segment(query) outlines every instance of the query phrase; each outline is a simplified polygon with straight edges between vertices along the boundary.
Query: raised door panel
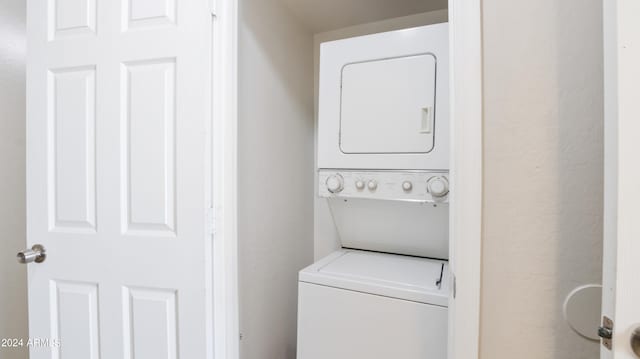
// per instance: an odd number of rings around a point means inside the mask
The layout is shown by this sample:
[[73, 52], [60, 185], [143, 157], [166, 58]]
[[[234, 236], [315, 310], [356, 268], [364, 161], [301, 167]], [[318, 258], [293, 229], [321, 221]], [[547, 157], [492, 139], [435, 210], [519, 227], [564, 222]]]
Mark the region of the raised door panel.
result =
[[123, 0], [124, 15], [123, 20], [123, 30], [162, 26], [165, 25], [172, 25], [176, 23], [176, 19], [177, 5], [176, 0]]
[[96, 0], [49, 0], [48, 8], [49, 26], [49, 41], [71, 36], [86, 35], [96, 34], [97, 15]]
[[50, 285], [51, 323], [51, 338], [55, 338], [59, 342], [50, 344], [53, 351], [52, 359], [82, 358], [91, 359], [98, 359], [100, 351], [98, 302], [98, 285], [94, 283], [89, 283], [58, 281], [52, 281]]
[[175, 118], [176, 114], [175, 61], [171, 59], [164, 59], [123, 64], [122, 89], [122, 121], [121, 126], [122, 134], [121, 143], [123, 144], [121, 161], [123, 178], [123, 233], [132, 234], [175, 235]]
[[172, 290], [145, 288], [123, 288], [123, 294], [125, 350], [124, 359], [144, 358], [165, 359], [177, 359], [177, 330], [176, 291]]
[[95, 66], [77, 68], [53, 70], [49, 72], [48, 81], [48, 155], [49, 229], [53, 231], [82, 232], [96, 232], [96, 188], [95, 175], [96, 171], [95, 150], [95, 122], [96, 118], [95, 107]]

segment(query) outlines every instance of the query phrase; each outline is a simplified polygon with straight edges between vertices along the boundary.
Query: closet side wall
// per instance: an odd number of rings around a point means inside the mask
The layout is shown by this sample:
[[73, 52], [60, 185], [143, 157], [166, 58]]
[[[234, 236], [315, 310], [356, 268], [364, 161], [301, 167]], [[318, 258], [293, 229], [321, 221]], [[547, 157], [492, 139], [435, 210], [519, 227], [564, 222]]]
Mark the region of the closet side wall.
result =
[[313, 38], [311, 33], [277, 1], [251, 0], [240, 0], [239, 8], [238, 119], [238, 211], [240, 326], [242, 337], [240, 344], [241, 359], [295, 359], [297, 304], [297, 272], [312, 262], [313, 256], [313, 68]]

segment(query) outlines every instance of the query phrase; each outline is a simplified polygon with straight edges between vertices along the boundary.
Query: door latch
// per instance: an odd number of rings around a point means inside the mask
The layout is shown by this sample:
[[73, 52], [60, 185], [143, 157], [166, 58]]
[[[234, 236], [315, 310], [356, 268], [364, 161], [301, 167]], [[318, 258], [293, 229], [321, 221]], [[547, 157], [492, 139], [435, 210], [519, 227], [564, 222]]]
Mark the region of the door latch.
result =
[[631, 335], [630, 343], [633, 353], [640, 358], [640, 327], [636, 327], [638, 328], [635, 328]]
[[606, 316], [603, 316], [602, 325], [598, 329], [598, 335], [602, 340], [602, 345], [610, 350], [612, 349], [613, 327], [614, 324], [612, 320]]

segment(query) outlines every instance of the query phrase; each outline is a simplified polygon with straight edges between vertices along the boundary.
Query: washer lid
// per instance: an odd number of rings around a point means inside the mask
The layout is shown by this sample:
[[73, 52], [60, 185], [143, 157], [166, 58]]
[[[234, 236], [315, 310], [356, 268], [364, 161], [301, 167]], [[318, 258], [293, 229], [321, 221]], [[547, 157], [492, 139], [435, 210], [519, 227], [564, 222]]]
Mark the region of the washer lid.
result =
[[358, 250], [339, 250], [299, 272], [299, 280], [305, 282], [407, 300], [442, 306], [448, 306], [448, 269], [446, 261]]

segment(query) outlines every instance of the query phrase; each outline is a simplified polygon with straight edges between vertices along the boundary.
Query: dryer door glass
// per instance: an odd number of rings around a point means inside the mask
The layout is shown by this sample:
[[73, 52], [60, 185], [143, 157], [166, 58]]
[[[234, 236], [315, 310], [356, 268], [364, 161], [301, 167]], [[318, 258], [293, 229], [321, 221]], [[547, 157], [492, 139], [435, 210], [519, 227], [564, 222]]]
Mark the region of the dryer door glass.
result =
[[428, 153], [433, 149], [436, 124], [435, 113], [436, 58], [431, 54], [418, 55], [346, 64], [342, 69], [340, 140], [341, 151], [345, 153]]

